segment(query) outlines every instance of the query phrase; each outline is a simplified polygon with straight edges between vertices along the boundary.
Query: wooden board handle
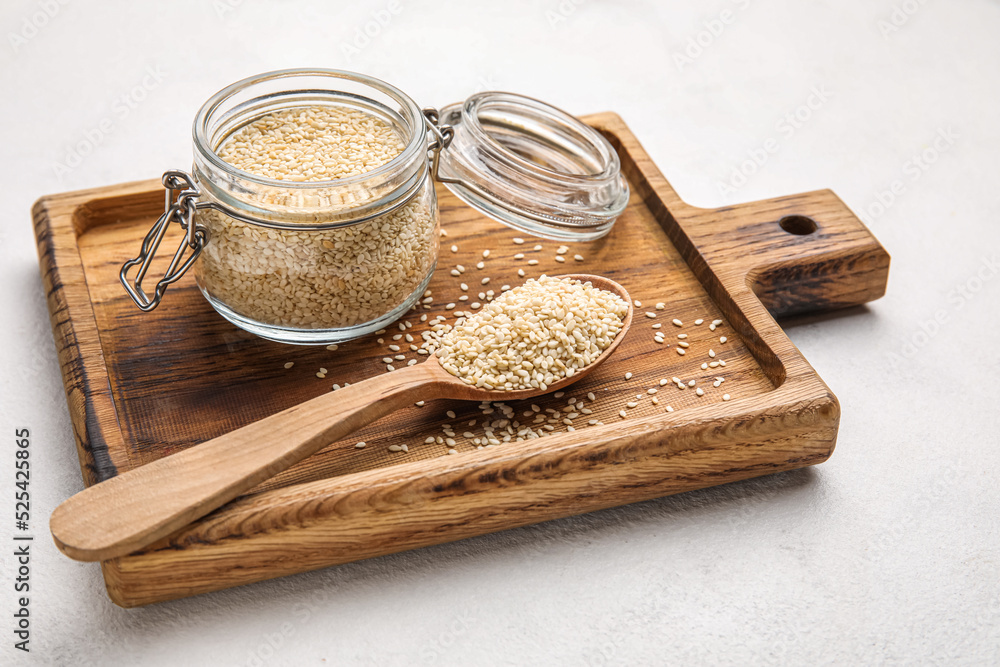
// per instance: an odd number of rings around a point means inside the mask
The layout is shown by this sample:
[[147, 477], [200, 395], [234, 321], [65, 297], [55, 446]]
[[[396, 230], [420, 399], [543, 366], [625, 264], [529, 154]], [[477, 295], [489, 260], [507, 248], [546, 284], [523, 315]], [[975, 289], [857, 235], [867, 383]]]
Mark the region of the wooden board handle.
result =
[[879, 298], [885, 293], [890, 257], [884, 248], [861, 221], [832, 191], [822, 190], [710, 210], [683, 206], [676, 214], [677, 222], [693, 243], [691, 251], [700, 256], [693, 266], [710, 267], [726, 292], [736, 294], [749, 286], [775, 318], [859, 305]]
[[105, 560], [130, 553], [172, 533], [288, 467], [354, 431], [414, 401], [439, 397], [445, 384], [440, 382], [437, 364], [425, 363], [381, 375], [321, 396], [194, 447], [163, 458], [83, 490], [58, 506], [50, 518], [50, 528], [58, 548], [73, 559], [88, 561]]

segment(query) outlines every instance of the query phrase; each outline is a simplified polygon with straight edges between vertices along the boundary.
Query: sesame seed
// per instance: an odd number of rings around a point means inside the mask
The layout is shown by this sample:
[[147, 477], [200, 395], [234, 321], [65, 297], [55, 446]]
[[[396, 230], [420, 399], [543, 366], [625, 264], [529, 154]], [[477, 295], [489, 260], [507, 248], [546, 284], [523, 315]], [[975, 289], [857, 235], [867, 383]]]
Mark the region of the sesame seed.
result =
[[326, 345], [326, 350], [331, 351], [336, 351], [340, 347], [336, 344], [332, 344], [327, 346]]
[[463, 272], [464, 274], [465, 268], [463, 265], [456, 265], [456, 269], [460, 272]]
[[519, 260], [524, 258], [524, 254], [522, 253], [518, 253], [513, 256], [513, 257], [515, 260]]
[[689, 348], [689, 343], [688, 343], [684, 341], [680, 341], [676, 344], [682, 348]]
[[288, 362], [284, 364], [284, 368], [286, 369], [290, 369], [294, 366], [294, 362]]
[[730, 396], [728, 393], [723, 395], [723, 401], [729, 401], [731, 397]]
[[699, 388], [696, 389], [696, 394], [699, 396], [704, 396], [705, 393], [703, 389], [699, 387]]
[[514, 243], [520, 245], [525, 243], [523, 242], [525, 242], [523, 238], [514, 237], [513, 242]]
[[488, 277], [486, 277], [482, 279], [481, 284], [484, 285], [488, 284], [490, 282], [490, 278]]
[[625, 380], [628, 380], [632, 378], [633, 376], [634, 375], [630, 372], [626, 372], [624, 376]]
[[712, 325], [719, 326], [723, 324], [723, 320], [719, 319], [715, 319], [717, 320], [713, 320]]
[[388, 446], [388, 451], [393, 452], [398, 452], [402, 451], [402, 447], [399, 445], [392, 445]]
[[656, 318], [656, 314], [657, 313], [648, 311], [645, 313], [648, 318]]
[[594, 393], [593, 392], [589, 392], [587, 395], [587, 398], [592, 402], [596, 400], [596, 397]]
[[669, 383], [669, 382], [670, 381], [665, 378], [664, 378], [660, 380], [659, 383], [660, 386], [664, 386]]
[[634, 402], [630, 402], [626, 403], [626, 407], [629, 408], [633, 408], [637, 407], [638, 403]]
[[580, 262], [584, 261], [584, 257], [581, 255], [577, 254], [573, 256], [575, 261], [580, 261]]
[[454, 411], [448, 410], [446, 413], [446, 414], [449, 418], [454, 419], [456, 418], [456, 415]]
[[458, 252], [458, 248], [457, 245], [452, 245], [450, 248], [450, 249], [452, 253], [456, 253]]
[[422, 407], [425, 405], [425, 401], [419, 401], [414, 404], [418, 407]]
[[684, 339], [688, 338], [688, 334], [682, 333], [681, 334], [677, 334], [677, 338], [680, 339]]
[[702, 363], [701, 368], [703, 370], [707, 370], [708, 368], [708, 363]]
[[542, 245], [538, 244], [536, 244], [533, 248], [534, 251], [540, 251], [543, 249]]
[[665, 303], [663, 302], [659, 302], [655, 304], [656, 311], [657, 310], [664, 310], [665, 308]]
[[712, 349], [710, 349], [708, 353], [709, 357], [714, 358], [716, 355], [715, 351]]
[[724, 367], [726, 366], [726, 362], [723, 360], [719, 360], [719, 362], [720, 366]]
[[685, 350], [682, 348], [677, 347], [676, 350], [677, 353], [682, 356], [685, 355]]
[[651, 388], [647, 390], [647, 394], [652, 395], [653, 395], [657, 393], [657, 389], [655, 388]]
[[660, 324], [662, 323], [656, 323], [650, 326], [653, 329], [660, 329], [662, 325]]
[[696, 326], [700, 325], [705, 321], [702, 319], [697, 319], [693, 322]]
[[696, 385], [697, 381], [693, 379], [688, 382], [688, 386], [690, 387], [694, 387]]
[[485, 268], [485, 263], [481, 261], [476, 264], [477, 269], [481, 270]]
[[564, 257], [560, 255], [556, 255], [555, 258], [556, 261], [562, 263], [566, 262]]
[[683, 322], [681, 320], [677, 319], [673, 319], [672, 322], [675, 326], [679, 326], [677, 327], [683, 326]]
[[517, 273], [519, 277], [525, 277], [526, 274], [525, 273], [523, 269], [518, 269]]
[[669, 405], [665, 407], [666, 412], [672, 412], [675, 410], [670, 406]]
[[722, 343], [723, 344], [727, 342], [727, 337], [725, 336], [721, 336], [719, 340], [721, 344]]
[[637, 300], [634, 300], [633, 303], [635, 307], [642, 307], [642, 305], [641, 301]]
[[619, 412], [619, 416], [624, 419], [625, 418], [627, 417], [627, 414], [624, 409]]
[[451, 275], [455, 277], [457, 277], [461, 275], [461, 271], [460, 273], [457, 269], [452, 269], [450, 272]]
[[490, 255], [490, 250], [487, 249], [482, 252], [482, 256], [484, 259], [489, 257]]
[[355, 448], [357, 449], [361, 449], [365, 447], [366, 446], [366, 442], [362, 441], [355, 443]]
[[454, 455], [458, 453], [457, 450], [453, 449], [446, 450], [448, 455]]
[[529, 265], [533, 266], [538, 264], [539, 263], [538, 260], [532, 259], [528, 261], [528, 265]]

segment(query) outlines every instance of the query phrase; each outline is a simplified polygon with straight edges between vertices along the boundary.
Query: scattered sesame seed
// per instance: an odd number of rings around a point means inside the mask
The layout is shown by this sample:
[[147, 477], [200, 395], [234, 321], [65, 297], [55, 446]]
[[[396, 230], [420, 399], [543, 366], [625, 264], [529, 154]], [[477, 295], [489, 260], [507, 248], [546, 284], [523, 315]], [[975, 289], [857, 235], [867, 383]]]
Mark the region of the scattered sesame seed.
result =
[[484, 259], [489, 257], [490, 255], [490, 250], [487, 249], [482, 252], [482, 256]]
[[656, 394], [657, 393], [657, 389], [655, 388], [650, 388], [647, 390], [647, 394], [652, 395]]
[[448, 455], [453, 455], [458, 453], [457, 450], [453, 449], [446, 450]]
[[634, 402], [630, 402], [626, 403], [626, 407], [629, 408], [633, 408], [637, 407], [638, 403], [633, 401]]
[[515, 260], [519, 260], [524, 258], [524, 254], [522, 253], [518, 253], [513, 256], [513, 257]]
[[634, 375], [630, 372], [626, 372], [624, 376], [625, 380], [628, 380], [632, 378], [633, 376]]
[[648, 311], [645, 313], [648, 318], [656, 318], [656, 314], [657, 313]]
[[528, 261], [528, 265], [529, 265], [533, 266], [538, 264], [539, 263], [538, 260], [532, 259]]
[[402, 447], [399, 445], [392, 445], [388, 446], [388, 451], [393, 452], [398, 452], [402, 451]]
[[518, 269], [517, 273], [519, 277], [525, 277], [526, 274], [525, 273], [523, 269]]
[[717, 355], [716, 354], [713, 349], [710, 349], [708, 353], [709, 357], [713, 358]]
[[332, 344], [327, 346], [326, 345], [326, 350], [331, 351], [336, 351], [340, 347], [336, 344]]
[[677, 338], [680, 339], [684, 339], [688, 338], [688, 335], [684, 333], [680, 333], [682, 334], [677, 334]]
[[689, 387], [693, 387], [697, 384], [697, 380], [693, 379], [689, 381], [688, 384]]
[[450, 275], [457, 277], [461, 275], [461, 271], [460, 273], [457, 269], [453, 269], [450, 271]]
[[458, 248], [457, 245], [452, 245], [450, 248], [450, 249], [452, 253], [456, 253], [458, 252]]
[[513, 239], [513, 243], [520, 245], [525, 243], [523, 242], [525, 242], [523, 238], [516, 237]]
[[560, 391], [553, 393], [554, 398], [560, 398], [564, 396], [566, 392]]
[[574, 261], [580, 261], [580, 262], [584, 261], [584, 257], [582, 255], [578, 254], [574, 255]]
[[684, 341], [680, 341], [676, 344], [682, 348], [689, 348], [689, 343], [688, 343]]
[[656, 311], [657, 310], [664, 310], [665, 308], [665, 303], [663, 302], [659, 302], [655, 304]]
[[730, 396], [729, 394], [724, 394], [723, 397], [723, 401], [729, 401], [731, 397]]
[[660, 380], [659, 383], [660, 386], [664, 386], [669, 383], [669, 382], [670, 381], [665, 378], [664, 378]]
[[627, 414], [624, 409], [619, 412], [620, 417], [624, 419], [625, 418], [627, 417]]
[[652, 325], [652, 329], [660, 329], [662, 325], [660, 324], [662, 323], [656, 323]]
[[587, 395], [587, 398], [592, 402], [596, 400], [596, 397], [594, 393], [593, 392], [589, 392]]
[[287, 362], [284, 364], [284, 368], [286, 369], [290, 369], [294, 366], [294, 362]]
[[534, 251], [540, 251], [543, 249], [542, 245], [538, 244], [536, 244], [533, 248]]
[[482, 279], [481, 284], [484, 285], [488, 284], [490, 282], [490, 278], [488, 277], [486, 277]]
[[642, 305], [641, 301], [637, 300], [634, 300], [633, 302], [636, 308], [637, 307], [642, 307]]
[[723, 324], [723, 320], [719, 319], [715, 319], [717, 320], [713, 320], [712, 324], [716, 326], [719, 326]]
[[564, 257], [560, 255], [556, 255], [555, 258], [556, 261], [562, 263], [566, 262]]
[[720, 366], [724, 367], [726, 366], [726, 362], [723, 360], [719, 360], [719, 362]]
[[683, 322], [681, 320], [677, 319], [673, 319], [672, 322], [675, 326], [679, 326], [677, 327], [683, 326]]
[[672, 406], [667, 405], [665, 410], [667, 411], [665, 412], [673, 412], [674, 410], [672, 407]]
[[481, 261], [476, 264], [477, 269], [481, 270], [485, 268], [485, 263]]
[[425, 401], [419, 401], [414, 404], [418, 407], [422, 407], [425, 405]]
[[702, 363], [701, 368], [703, 370], [707, 370], [708, 368], [708, 363], [706, 362], [707, 363]]
[[705, 321], [702, 319], [696, 319], [694, 323], [696, 326], [700, 325]]
[[699, 396], [704, 396], [705, 393], [703, 389], [699, 387], [699, 388], [696, 389], [696, 394]]
[[365, 447], [366, 446], [366, 442], [362, 441], [355, 443], [355, 448], [357, 449], [361, 449]]
[[677, 347], [676, 350], [677, 353], [682, 356], [685, 355], [685, 350], [682, 348]]
[[727, 342], [727, 337], [725, 336], [721, 336], [719, 340], [721, 344], [722, 343], [723, 344]]
[[395, 370], [395, 367], [391, 364], [386, 366], [386, 372], [390, 372]]

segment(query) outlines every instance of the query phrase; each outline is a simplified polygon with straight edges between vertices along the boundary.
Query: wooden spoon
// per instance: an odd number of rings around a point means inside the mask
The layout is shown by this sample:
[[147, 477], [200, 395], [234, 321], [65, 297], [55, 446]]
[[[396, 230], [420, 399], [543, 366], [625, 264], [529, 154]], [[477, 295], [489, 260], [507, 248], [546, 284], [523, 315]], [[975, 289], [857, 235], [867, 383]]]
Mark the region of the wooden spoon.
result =
[[508, 401], [525, 399], [560, 390], [586, 376], [611, 355], [630, 327], [632, 316], [631, 300], [627, 291], [615, 282], [599, 276], [577, 275], [559, 276], [592, 283], [595, 287], [615, 293], [630, 305], [621, 330], [610, 346], [592, 364], [542, 390], [499, 391], [472, 387], [446, 371], [432, 354], [426, 362], [402, 368], [323, 395], [206, 442], [142, 466], [85, 489], [60, 504], [50, 518], [50, 529], [58, 549], [73, 559], [84, 561], [106, 560], [133, 552], [174, 532], [285, 469], [368, 424], [416, 401], [443, 398], [476, 401]]

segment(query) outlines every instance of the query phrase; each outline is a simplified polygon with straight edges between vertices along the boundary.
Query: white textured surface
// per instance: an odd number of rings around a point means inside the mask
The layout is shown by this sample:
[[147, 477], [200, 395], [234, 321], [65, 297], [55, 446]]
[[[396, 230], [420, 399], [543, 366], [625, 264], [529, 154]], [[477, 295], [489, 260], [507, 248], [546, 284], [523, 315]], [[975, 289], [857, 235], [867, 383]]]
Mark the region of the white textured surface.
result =
[[[349, 59], [342, 47], [384, 2], [241, 2], [183, 2], [69, 1], [30, 39], [12, 41], [45, 0], [6, 0], [0, 12], [1, 161], [0, 166], [0, 369], [0, 534], [4, 581], [0, 589], [0, 661], [4, 664], [262, 664], [1000, 664], [1000, 493], [995, 479], [1000, 461], [1000, 345], [1000, 232], [998, 203], [1000, 4], [995, 1], [717, 0], [702, 3], [494, 2], [439, 3], [398, 0], [402, 10], [362, 51]], [[829, 187], [860, 213], [898, 178], [906, 189], [871, 226], [894, 257], [888, 296], [870, 307], [793, 326], [788, 333], [841, 399], [843, 414], [838, 450], [829, 462], [814, 468], [132, 611], [120, 610], [107, 600], [97, 566], [68, 561], [51, 545], [44, 526], [54, 505], [82, 487], [30, 233], [30, 205], [43, 194], [157, 176], [166, 167], [190, 165], [189, 125], [196, 109], [215, 90], [239, 78], [269, 69], [310, 65], [359, 69], [395, 83], [424, 105], [443, 105], [481, 89], [507, 89], [539, 97], [577, 113], [614, 109], [622, 114], [681, 195], [694, 205], [713, 206]], [[13, 652], [10, 542], [14, 428], [33, 430], [33, 631], [30, 657]], [[735, 193], [723, 194], [718, 185], [771, 137], [778, 149]], [[692, 62], [679, 68], [673, 56], [726, 8], [732, 20]], [[59, 175], [56, 164], [105, 119], [110, 131], [78, 167]], [[958, 136], [924, 172], [906, 164], [949, 128]], [[142, 83], [148, 67], [163, 75], [127, 114], [115, 100]], [[798, 129], [778, 122], [808, 100], [814, 86], [826, 97]], [[895, 32], [879, 31], [896, 5], [916, 9]], [[947, 320], [933, 336], [919, 333], [939, 310]]]

